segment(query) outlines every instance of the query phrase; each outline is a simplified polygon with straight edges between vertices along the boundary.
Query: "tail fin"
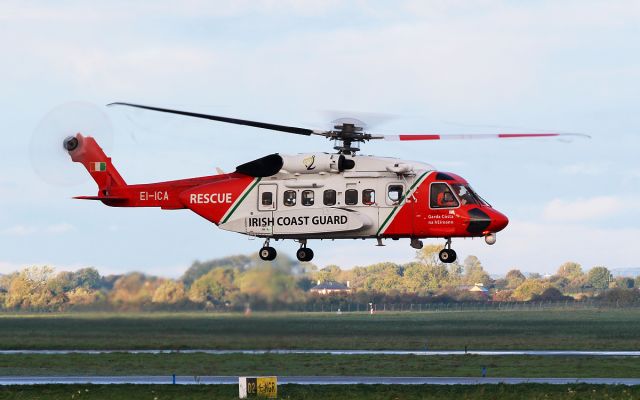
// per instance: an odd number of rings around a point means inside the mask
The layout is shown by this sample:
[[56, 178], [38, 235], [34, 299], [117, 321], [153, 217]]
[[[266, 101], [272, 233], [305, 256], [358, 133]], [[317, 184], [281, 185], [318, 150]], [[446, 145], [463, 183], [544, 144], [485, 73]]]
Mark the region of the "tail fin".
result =
[[74, 162], [78, 162], [84, 165], [87, 170], [97, 184], [99, 189], [99, 196], [109, 196], [113, 189], [122, 188], [127, 186], [127, 184], [112, 164], [110, 157], [107, 157], [103, 150], [92, 137], [83, 135], [79, 133], [65, 139], [63, 145], [68, 152]]

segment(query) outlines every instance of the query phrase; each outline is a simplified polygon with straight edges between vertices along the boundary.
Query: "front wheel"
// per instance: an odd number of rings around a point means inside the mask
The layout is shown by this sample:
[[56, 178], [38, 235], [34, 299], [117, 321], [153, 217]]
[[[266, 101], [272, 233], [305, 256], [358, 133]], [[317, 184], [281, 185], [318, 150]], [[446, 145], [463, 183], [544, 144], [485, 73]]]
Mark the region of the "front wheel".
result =
[[299, 261], [302, 261], [307, 262], [312, 260], [314, 255], [313, 251], [309, 248], [301, 248], [296, 252], [296, 256]]
[[451, 249], [444, 249], [440, 251], [439, 256], [440, 261], [444, 263], [452, 263], [456, 261], [457, 256], [455, 251]]
[[276, 250], [272, 247], [263, 247], [259, 252], [259, 256], [262, 260], [267, 261], [271, 261], [275, 259], [277, 255], [277, 254]]

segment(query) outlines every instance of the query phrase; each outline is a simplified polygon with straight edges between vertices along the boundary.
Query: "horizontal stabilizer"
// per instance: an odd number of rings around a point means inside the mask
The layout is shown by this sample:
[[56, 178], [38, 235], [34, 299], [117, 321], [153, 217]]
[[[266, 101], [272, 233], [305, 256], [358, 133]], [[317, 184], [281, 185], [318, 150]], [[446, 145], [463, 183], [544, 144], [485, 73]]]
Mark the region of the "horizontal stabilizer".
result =
[[124, 201], [129, 199], [126, 197], [106, 196], [76, 196], [72, 198], [74, 199], [89, 200], [110, 201]]

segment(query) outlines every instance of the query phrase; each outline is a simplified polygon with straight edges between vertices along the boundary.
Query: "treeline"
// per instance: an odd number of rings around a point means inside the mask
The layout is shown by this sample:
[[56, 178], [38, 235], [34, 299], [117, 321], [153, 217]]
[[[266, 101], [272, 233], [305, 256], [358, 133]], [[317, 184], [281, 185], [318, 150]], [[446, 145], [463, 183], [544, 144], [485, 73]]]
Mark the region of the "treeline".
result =
[[[510, 270], [504, 277], [494, 279], [488, 274], [477, 257], [469, 256], [461, 263], [443, 264], [437, 258], [441, 246], [425, 246], [417, 255], [415, 261], [407, 264], [382, 263], [345, 270], [333, 265], [320, 269], [309, 263], [300, 263], [282, 255], [274, 262], [263, 262], [255, 255], [241, 255], [192, 264], [180, 279], [168, 279], [135, 272], [122, 275], [101, 276], [95, 268], [85, 268], [72, 272], [57, 272], [46, 266], [33, 266], [14, 273], [0, 276], [0, 309], [7, 311], [122, 310], [270, 310], [278, 309], [301, 310], [320, 309], [323, 304], [413, 304], [498, 301], [579, 301], [588, 298], [607, 304], [622, 306], [640, 303], [640, 292], [636, 288], [639, 282], [631, 278], [614, 278], [605, 266], [596, 266], [585, 272], [578, 263], [570, 262], [562, 264], [554, 275], [544, 277], [538, 274], [525, 275], [517, 269]], [[350, 292], [319, 294], [309, 290], [319, 282], [349, 283]]]

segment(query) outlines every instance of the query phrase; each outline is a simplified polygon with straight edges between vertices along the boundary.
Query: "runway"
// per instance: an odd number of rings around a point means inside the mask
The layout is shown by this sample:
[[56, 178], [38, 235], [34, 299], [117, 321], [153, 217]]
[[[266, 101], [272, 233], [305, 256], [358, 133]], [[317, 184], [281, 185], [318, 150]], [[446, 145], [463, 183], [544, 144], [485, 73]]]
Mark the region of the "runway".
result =
[[[391, 377], [369, 376], [283, 376], [278, 378], [278, 384], [325, 385], [382, 384], [387, 385], [466, 385], [489, 384], [518, 384], [529, 383], [562, 385], [563, 384], [579, 384], [634, 385], [640, 385], [640, 379], [632, 378], [547, 378], [489, 377], [485, 378], [475, 377]], [[68, 384], [145, 384], [156, 385], [173, 383], [173, 376], [67, 376], [22, 376], [8, 377], [0, 377], [0, 386], [13, 385]], [[238, 376], [175, 376], [175, 384], [186, 385], [196, 385], [200, 384], [209, 385], [213, 384], [238, 385]]]
[[200, 353], [216, 355], [239, 354], [259, 355], [264, 354], [308, 354], [345, 355], [405, 355], [428, 356], [462, 355], [466, 354], [488, 356], [581, 356], [604, 357], [640, 357], [640, 351], [587, 351], [553, 350], [470, 350], [466, 352], [462, 350], [441, 350], [431, 351], [409, 350], [328, 350], [302, 349], [296, 350], [274, 349], [252, 350], [227, 350], [205, 349], [171, 350], [167, 349], [124, 350], [63, 350], [0, 350], [0, 355], [11, 355], [15, 354], [36, 355], [93, 354], [109, 354], [116, 353], [139, 354], [191, 354]]

